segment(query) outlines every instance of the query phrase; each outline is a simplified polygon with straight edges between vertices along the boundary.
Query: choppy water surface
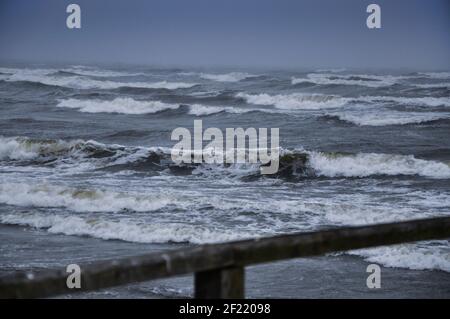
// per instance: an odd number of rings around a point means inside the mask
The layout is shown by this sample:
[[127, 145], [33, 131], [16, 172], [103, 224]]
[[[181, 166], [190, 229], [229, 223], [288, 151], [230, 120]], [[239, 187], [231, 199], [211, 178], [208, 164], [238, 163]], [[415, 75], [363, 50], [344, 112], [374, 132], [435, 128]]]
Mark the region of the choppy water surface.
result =
[[[338, 70], [309, 70], [301, 71], [158, 69], [141, 67], [53, 66], [5, 65], [0, 69], [0, 223], [30, 226], [65, 235], [85, 235], [101, 239], [114, 239], [142, 243], [207, 243], [346, 225], [354, 225], [446, 215], [450, 214], [450, 72], [411, 73]], [[176, 167], [170, 164], [171, 131], [178, 126], [192, 128], [194, 119], [202, 119], [204, 127], [279, 127], [282, 151], [281, 173], [274, 176], [261, 176], [257, 165], [201, 165]], [[450, 245], [446, 240], [350, 252], [369, 261], [393, 267], [450, 271]]]

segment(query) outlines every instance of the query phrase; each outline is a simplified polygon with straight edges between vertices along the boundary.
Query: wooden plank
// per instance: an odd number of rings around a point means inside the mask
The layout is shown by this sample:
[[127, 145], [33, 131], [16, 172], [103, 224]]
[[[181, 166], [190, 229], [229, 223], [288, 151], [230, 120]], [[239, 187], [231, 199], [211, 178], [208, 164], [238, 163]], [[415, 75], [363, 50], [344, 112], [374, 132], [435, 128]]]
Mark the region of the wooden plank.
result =
[[67, 289], [66, 284], [67, 274], [64, 269], [45, 271], [41, 273], [21, 273], [0, 278], [0, 298], [28, 298], [45, 297], [72, 292], [95, 290], [114, 286], [191, 273], [202, 272], [215, 269], [248, 265], [285, 259], [321, 255], [331, 252], [340, 251], [423, 240], [450, 238], [450, 217], [435, 218], [402, 222], [354, 227], [346, 227], [321, 231], [301, 233], [218, 244], [203, 245], [165, 252], [113, 260], [85, 265], [80, 265], [82, 271], [81, 278], [81, 289]]
[[225, 268], [216, 269], [200, 272], [196, 272], [194, 276], [194, 294], [195, 298], [204, 299], [233, 299], [244, 298], [245, 272], [243, 267], [229, 267]]

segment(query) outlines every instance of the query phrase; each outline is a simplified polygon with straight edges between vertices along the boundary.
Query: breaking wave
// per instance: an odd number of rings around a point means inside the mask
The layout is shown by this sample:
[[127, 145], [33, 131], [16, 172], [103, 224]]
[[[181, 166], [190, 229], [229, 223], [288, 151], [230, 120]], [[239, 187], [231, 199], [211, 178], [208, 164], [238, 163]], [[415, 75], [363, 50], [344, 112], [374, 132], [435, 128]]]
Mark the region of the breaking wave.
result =
[[207, 106], [199, 104], [193, 104], [188, 107], [190, 108], [188, 113], [192, 115], [201, 116], [205, 116], [224, 112], [229, 113], [235, 114], [239, 114], [258, 111], [261, 112], [267, 112], [271, 113], [274, 111], [265, 109], [246, 108], [230, 107], [211, 106]]
[[89, 236], [106, 240], [119, 240], [142, 243], [190, 243], [199, 244], [230, 241], [248, 238], [257, 236], [257, 234], [247, 232], [210, 228], [205, 226], [182, 223], [157, 222], [153, 223], [142, 223], [132, 220], [113, 221], [97, 218], [85, 218], [77, 216], [69, 216], [47, 215], [36, 213], [29, 214], [9, 214], [0, 216], [0, 222], [4, 224], [22, 225], [44, 229], [51, 233], [82, 236]]
[[450, 165], [441, 162], [418, 159], [411, 155], [398, 155], [370, 153], [360, 153], [353, 155], [333, 155], [320, 152], [309, 152], [309, 161], [310, 165], [318, 176], [337, 177], [364, 177], [380, 175], [416, 175], [431, 178], [442, 179], [446, 179], [450, 178]]
[[257, 75], [253, 75], [248, 73], [238, 72], [230, 72], [232, 73], [220, 74], [213, 74], [201, 73], [200, 76], [201, 78], [214, 81], [221, 82], [238, 82], [245, 79], [255, 77], [257, 77]]
[[[132, 170], [152, 172], [168, 171], [173, 174], [195, 174], [215, 177], [231, 175], [251, 181], [254, 178], [259, 178], [259, 164], [176, 164], [171, 161], [170, 148], [109, 145], [93, 141], [36, 140], [20, 137], [0, 138], [0, 160], [7, 161], [31, 161], [36, 164], [55, 165], [59, 163], [77, 165], [84, 163], [89, 163], [91, 169], [106, 168], [118, 170]], [[266, 177], [296, 178], [321, 176], [333, 178], [338, 177], [356, 177], [360, 178], [384, 175], [413, 175], [436, 179], [450, 179], [450, 166], [442, 162], [418, 159], [411, 155], [404, 155], [369, 153], [345, 154], [298, 150], [294, 151], [280, 149], [279, 169], [277, 173]]]
[[51, 86], [56, 86], [77, 89], [116, 89], [125, 87], [134, 88], [161, 89], [167, 89], [172, 90], [186, 88], [190, 88], [196, 85], [196, 83], [172, 82], [163, 81], [157, 82], [119, 82], [107, 80], [98, 80], [87, 77], [75, 75], [73, 76], [60, 76], [53, 74], [59, 70], [45, 69], [0, 69], [9, 74], [2, 76], [2, 80], [9, 82], [27, 82], [38, 83]]
[[367, 261], [370, 262], [380, 263], [388, 267], [398, 267], [416, 270], [435, 269], [450, 272], [450, 252], [449, 243], [445, 241], [434, 241], [432, 242], [428, 242], [428, 245], [422, 244], [408, 244], [368, 249], [357, 250], [346, 252], [350, 254], [361, 256]]
[[247, 103], [259, 105], [272, 105], [279, 109], [292, 110], [300, 109], [311, 110], [327, 108], [334, 108], [341, 107], [347, 104], [351, 99], [333, 95], [311, 94], [294, 93], [285, 95], [280, 94], [274, 95], [264, 94], [256, 94], [238, 93], [236, 97], [244, 99]]
[[155, 113], [167, 110], [171, 110], [179, 108], [179, 104], [170, 104], [159, 101], [137, 101], [131, 98], [117, 98], [111, 101], [99, 100], [87, 100], [71, 99], [61, 100], [57, 106], [62, 107], [78, 109], [80, 112], [93, 113], [110, 113], [133, 114], [144, 114]]
[[450, 86], [450, 83], [431, 83], [423, 84], [410, 81], [421, 77], [425, 77], [431, 79], [440, 79], [444, 80], [449, 79], [448, 72], [437, 72], [419, 73], [416, 75], [386, 75], [364, 74], [344, 74], [337, 72], [329, 72], [327, 73], [309, 73], [304, 78], [292, 77], [291, 80], [291, 84], [294, 85], [304, 83], [309, 83], [317, 85], [338, 85], [361, 86], [372, 88], [388, 87], [397, 84], [401, 84], [421, 88], [445, 88]]
[[75, 152], [82, 147], [82, 145], [89, 144], [80, 140], [76, 140], [67, 142], [60, 140], [45, 140], [31, 139], [23, 137], [12, 137], [10, 138], [0, 137], [0, 160], [30, 160], [40, 158], [38, 157], [46, 158], [50, 156], [59, 157], [57, 156], [65, 155], [70, 152]]
[[11, 205], [22, 206], [47, 207], [65, 207], [76, 212], [105, 212], [126, 210], [141, 211], [150, 211], [157, 210], [177, 201], [177, 199], [169, 194], [155, 194], [139, 196], [128, 193], [121, 193], [107, 190], [89, 190], [78, 188], [72, 188], [64, 186], [46, 185], [34, 185], [15, 183], [5, 183], [0, 186], [0, 202]]
[[[72, 98], [58, 101], [57, 107], [61, 107], [77, 109], [81, 112], [90, 113], [107, 113], [130, 114], [150, 114], [160, 112], [167, 110], [173, 110], [178, 109], [183, 105], [166, 103], [159, 101], [139, 101], [127, 97], [125, 98], [117, 98], [113, 100], [100, 100], [94, 99], [88, 100], [74, 99]], [[264, 109], [215, 106], [211, 106], [199, 104], [186, 105], [189, 109], [187, 114], [198, 116], [207, 116], [224, 112], [234, 114], [239, 114], [256, 111], [273, 113], [274, 110]]]

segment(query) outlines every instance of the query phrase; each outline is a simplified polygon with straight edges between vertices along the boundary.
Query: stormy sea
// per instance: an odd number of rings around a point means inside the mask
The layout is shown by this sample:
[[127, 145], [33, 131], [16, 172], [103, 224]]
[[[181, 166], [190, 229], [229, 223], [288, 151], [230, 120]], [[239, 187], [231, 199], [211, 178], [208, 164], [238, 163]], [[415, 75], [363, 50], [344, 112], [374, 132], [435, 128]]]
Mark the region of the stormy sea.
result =
[[[194, 245], [338, 227], [450, 215], [450, 71], [428, 72], [331, 69], [298, 70], [162, 68], [131, 66], [2, 64], [0, 70], [0, 276], [17, 271], [57, 268], [72, 263], [86, 264], [94, 261]], [[250, 297], [296, 298], [323, 297], [426, 297], [450, 297], [450, 245], [447, 239], [330, 254], [322, 257], [291, 260], [246, 268], [246, 295]], [[192, 129], [195, 119], [203, 119], [203, 128], [280, 128], [280, 168], [275, 175], [261, 175], [258, 164], [174, 164], [171, 160], [171, 131], [178, 127]], [[183, 276], [84, 294], [80, 296], [104, 298], [187, 297], [192, 296], [192, 276]], [[368, 289], [366, 268], [371, 262], [382, 266], [382, 289]]]

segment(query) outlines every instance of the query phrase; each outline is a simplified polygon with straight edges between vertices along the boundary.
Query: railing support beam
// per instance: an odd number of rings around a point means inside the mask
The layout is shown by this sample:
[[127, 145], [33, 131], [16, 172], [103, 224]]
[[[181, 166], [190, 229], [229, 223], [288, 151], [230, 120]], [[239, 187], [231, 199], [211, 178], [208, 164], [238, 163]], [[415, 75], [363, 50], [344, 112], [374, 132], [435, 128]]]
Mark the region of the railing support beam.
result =
[[196, 272], [194, 278], [194, 292], [195, 298], [206, 299], [214, 299], [218, 298], [223, 299], [237, 299], [244, 298], [245, 274], [244, 267], [229, 267], [227, 268], [223, 268], [200, 272]]

